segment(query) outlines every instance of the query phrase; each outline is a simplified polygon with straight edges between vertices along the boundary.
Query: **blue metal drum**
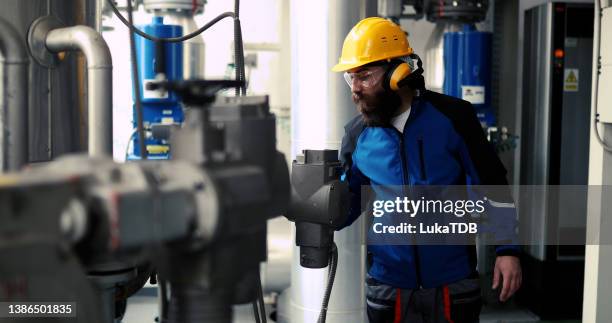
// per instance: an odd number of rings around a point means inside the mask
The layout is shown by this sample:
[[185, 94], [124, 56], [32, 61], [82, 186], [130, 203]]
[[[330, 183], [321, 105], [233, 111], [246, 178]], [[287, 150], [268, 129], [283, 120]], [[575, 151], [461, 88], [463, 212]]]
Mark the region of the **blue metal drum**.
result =
[[491, 71], [492, 33], [477, 31], [474, 25], [464, 25], [462, 30], [457, 32], [448, 32], [444, 34], [444, 83], [443, 90], [445, 94], [463, 99], [472, 103], [476, 110], [479, 119], [484, 128], [496, 126], [496, 117], [491, 105]]

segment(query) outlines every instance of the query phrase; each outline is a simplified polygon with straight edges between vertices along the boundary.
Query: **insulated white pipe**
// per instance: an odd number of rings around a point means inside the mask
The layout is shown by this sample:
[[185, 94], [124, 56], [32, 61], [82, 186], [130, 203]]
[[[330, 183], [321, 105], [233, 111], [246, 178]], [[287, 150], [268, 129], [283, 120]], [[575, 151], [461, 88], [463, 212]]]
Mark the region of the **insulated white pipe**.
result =
[[[303, 149], [339, 149], [344, 132], [343, 126], [356, 114], [355, 106], [351, 99], [350, 92], [340, 73], [331, 72], [331, 67], [337, 63], [344, 39], [350, 30], [364, 15], [366, 1], [342, 0], [333, 1], [323, 0], [291, 1], [292, 113], [292, 159]], [[362, 219], [347, 228], [335, 233], [334, 239], [338, 247], [338, 265], [327, 314], [327, 323], [366, 322], [365, 311], [365, 233]], [[327, 281], [327, 269], [307, 269], [300, 266], [298, 249], [294, 246], [291, 277], [291, 287], [280, 297], [278, 314], [279, 322], [303, 323], [317, 322]], [[293, 228], [293, 241], [295, 241], [295, 233]]]

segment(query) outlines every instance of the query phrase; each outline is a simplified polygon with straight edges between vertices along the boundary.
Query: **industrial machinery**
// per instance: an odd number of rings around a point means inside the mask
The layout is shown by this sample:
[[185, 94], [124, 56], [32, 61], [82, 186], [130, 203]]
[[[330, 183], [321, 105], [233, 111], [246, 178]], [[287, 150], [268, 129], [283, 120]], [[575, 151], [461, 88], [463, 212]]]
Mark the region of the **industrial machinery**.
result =
[[[204, 12], [204, 0], [173, 0], [169, 1], [151, 0], [136, 1], [136, 9], [141, 3], [145, 10], [154, 15], [152, 23], [142, 26], [130, 27], [135, 33], [135, 48], [134, 59], [138, 63], [131, 73], [139, 75], [133, 86], [134, 110], [133, 124], [134, 132], [130, 137], [128, 147], [132, 147], [126, 154], [126, 160], [142, 159], [144, 154], [148, 159], [171, 159], [171, 148], [169, 144], [168, 131], [170, 126], [183, 123], [183, 111], [185, 107], [181, 106], [176, 95], [162, 90], [148, 90], [146, 85], [155, 80], [165, 80], [176, 81], [184, 79], [198, 79], [204, 76], [204, 44], [201, 33], [225, 17], [232, 17], [234, 21], [234, 36], [236, 79], [245, 82], [240, 22], [238, 15], [239, 2], [235, 1], [235, 13], [227, 12], [220, 15], [208, 24], [197, 29], [193, 16]], [[129, 26], [133, 24], [121, 16], [115, 4], [109, 0], [108, 4], [123, 23]], [[131, 2], [127, 7], [131, 11]], [[143, 128], [142, 134], [137, 130]]]
[[292, 200], [290, 208], [287, 214], [288, 219], [295, 222], [296, 233], [295, 242], [299, 249], [299, 257], [300, 265], [305, 268], [318, 269], [328, 267], [327, 286], [322, 300], [321, 311], [318, 318], [318, 323], [325, 323], [327, 311], [337, 267], [338, 257], [337, 247], [333, 240], [334, 230], [343, 226], [347, 220], [348, 212], [348, 184], [340, 179], [343, 170], [336, 150], [304, 150], [293, 162], [291, 175], [292, 191]]
[[[493, 105], [492, 72], [492, 33], [488, 31], [479, 31], [475, 24], [485, 20], [489, 6], [489, 0], [446, 0], [442, 1], [424, 0], [381, 0], [378, 4], [379, 14], [399, 22], [400, 19], [420, 19], [424, 17], [429, 21], [436, 24], [434, 31], [428, 40], [424, 55], [424, 64], [426, 87], [433, 91], [439, 92], [466, 100], [472, 104], [489, 140], [498, 152], [515, 149], [517, 137], [509, 132], [507, 128], [498, 124], [496, 109]], [[405, 8], [412, 8], [412, 13], [407, 13]]]
[[[483, 21], [486, 17], [489, 4], [489, 0], [468, 0], [464, 1], [424, 1], [423, 10], [428, 20], [437, 24], [437, 29], [443, 30], [443, 33], [437, 32], [433, 36], [442, 37], [435, 40], [430, 39], [428, 46], [436, 48], [436, 43], [442, 42], [443, 77], [442, 92], [448, 95], [454, 96], [470, 102], [476, 110], [477, 115], [484, 129], [494, 129], [497, 125], [495, 113], [491, 104], [491, 68], [492, 36], [490, 32], [478, 31], [474, 24]], [[439, 63], [430, 53], [426, 53], [431, 61], [426, 61], [426, 70], [431, 67], [435, 69], [435, 65]]]
[[[526, 11], [523, 77], [522, 132], [520, 185], [588, 185], [589, 148], [591, 117], [590, 105], [593, 56], [593, 4], [561, 2], [537, 6]], [[584, 245], [558, 245], [557, 241], [568, 236], [586, 237], [587, 190], [580, 190], [570, 196], [555, 194], [551, 191], [547, 194], [532, 197], [521, 202], [521, 232], [529, 238], [531, 246], [527, 248], [524, 264], [526, 275], [523, 291], [520, 300], [543, 319], [560, 319], [579, 318], [582, 304], [584, 261]], [[561, 277], [577, 277], [562, 284], [557, 283]], [[557, 297], [542, 297], [544, 289], [548, 295], [564, 295]]]
[[[204, 11], [205, 0], [140, 0], [143, 6], [146, 11], [153, 14], [158, 17], [162, 17], [166, 24], [180, 26], [184, 35], [190, 34], [198, 30], [193, 16], [202, 14]], [[205, 55], [205, 45], [202, 35], [195, 36], [180, 43], [183, 48], [181, 61], [182, 75], [184, 79], [200, 79], [204, 77]]]
[[[147, 159], [169, 159], [170, 155], [168, 128], [174, 125], [182, 123], [184, 119], [183, 110], [176, 93], [163, 90], [150, 90], [146, 87], [150, 82], [163, 80], [178, 81], [183, 79], [183, 43], [155, 42], [136, 35], [136, 50], [139, 65], [138, 70], [141, 89], [139, 93], [143, 116], [143, 126], [145, 130], [145, 149], [147, 149]], [[156, 37], [163, 38], [178, 37], [182, 36], [182, 27], [177, 25], [170, 25], [164, 24], [164, 18], [160, 16], [155, 16], [151, 24], [137, 27], [146, 33]], [[133, 152], [127, 156], [127, 160], [140, 159], [142, 154], [140, 150], [139, 138], [135, 135], [130, 138], [132, 142]], [[137, 110], [134, 105], [133, 127], [137, 130]], [[136, 91], [133, 91], [133, 96], [136, 96]]]
[[476, 110], [476, 114], [485, 129], [496, 126], [496, 119], [491, 106], [491, 54], [492, 36], [490, 32], [479, 32], [473, 24], [464, 24], [461, 30], [454, 32], [445, 32], [444, 37], [444, 93], [453, 96], [461, 98], [471, 103]]
[[[236, 86], [234, 81], [195, 81], [188, 83], [163, 83], [158, 85], [168, 91], [180, 91], [191, 108], [184, 127], [172, 132], [178, 146], [173, 161], [147, 161], [117, 164], [108, 159], [79, 156], [66, 157], [27, 171], [0, 177], [1, 235], [4, 240], [0, 253], [15, 260], [1, 267], [2, 286], [16, 286], [15, 291], [3, 296], [3, 301], [77, 301], [79, 322], [110, 322], [121, 317], [115, 303], [137, 290], [132, 280], [142, 274], [140, 263], [154, 263], [159, 280], [169, 288], [169, 293], [162, 296], [161, 322], [231, 322], [231, 305], [256, 300], [259, 288], [259, 263], [266, 260], [266, 219], [286, 212], [289, 199], [289, 176], [284, 157], [275, 150], [275, 126], [266, 97], [221, 98], [211, 106], [215, 92], [222, 88]], [[114, 263], [133, 264], [132, 268], [112, 273], [108, 270]], [[43, 254], [49, 267], [42, 269], [30, 261]], [[41, 280], [56, 280], [57, 286], [45, 285]], [[47, 216], [40, 222], [43, 209]]]
[[[200, 34], [180, 42], [171, 42], [148, 39], [140, 35], [136, 35], [136, 52], [138, 63], [139, 83], [141, 87], [140, 93], [143, 115], [143, 126], [145, 130], [145, 147], [148, 159], [167, 159], [171, 158], [168, 134], [168, 128], [176, 124], [180, 124], [184, 121], [183, 109], [176, 95], [162, 90], [148, 90], [146, 86], [149, 82], [156, 80], [165, 80], [176, 81], [184, 79], [198, 79], [204, 77], [204, 43]], [[147, 12], [155, 14], [153, 20], [150, 24], [136, 27], [148, 35], [161, 39], [178, 38], [198, 31], [193, 16], [204, 12], [204, 1], [180, 0], [169, 1], [149, 0], [140, 1]], [[135, 134], [130, 138], [132, 150], [125, 158], [129, 160], [141, 158], [139, 139]], [[137, 130], [137, 110], [134, 105], [133, 127]], [[137, 96], [135, 90], [132, 96]]]
[[[15, 302], [33, 301], [72, 302], [79, 322], [119, 322], [126, 309], [126, 299], [140, 289], [150, 277], [160, 285], [160, 322], [194, 322], [203, 319], [213, 322], [231, 322], [232, 304], [261, 301], [260, 263], [266, 260], [266, 220], [286, 212], [290, 196], [288, 171], [284, 157], [275, 150], [275, 122], [266, 97], [215, 98], [218, 91], [229, 87], [244, 91], [244, 73], [237, 75], [237, 81], [182, 81], [184, 67], [189, 66], [189, 77], [201, 78], [203, 55], [182, 65], [184, 41], [195, 40], [185, 47], [193, 51], [203, 50], [203, 42], [198, 42], [199, 34], [223, 18], [232, 17], [236, 28], [236, 61], [241, 55], [240, 22], [236, 13], [224, 13], [197, 30], [188, 30], [184, 36], [179, 25], [163, 25], [163, 13], [189, 11], [192, 15], [203, 10], [203, 1], [188, 1], [190, 9], [185, 11], [185, 1], [145, 1], [145, 7], [160, 14], [139, 31], [132, 24], [131, 5], [128, 1], [128, 19], [123, 18], [112, 1], [105, 1], [128, 27], [137, 34], [133, 53], [135, 77], [135, 126], [138, 130], [134, 157], [169, 158], [169, 142], [175, 142], [171, 161], [137, 161], [119, 165], [108, 158], [112, 153], [112, 63], [109, 49], [101, 35], [91, 26], [99, 17], [79, 18], [80, 10], [99, 13], [99, 3], [90, 1], [80, 7], [76, 3], [32, 2], [7, 3], [12, 14], [28, 14], [26, 26], [1, 18], [0, 49], [4, 58], [2, 137], [1, 169], [15, 171], [37, 158], [41, 141], [49, 143], [43, 165], [31, 165], [28, 170], [0, 176], [1, 252], [5, 260], [0, 267], [1, 300]], [[66, 127], [56, 120], [61, 108], [72, 109], [61, 117], [70, 121], [81, 117], [81, 137], [76, 132], [62, 137], [66, 131], [80, 129], [75, 122]], [[90, 156], [77, 155], [55, 158], [59, 153], [80, 151], [85, 147]], [[41, 115], [46, 109], [38, 98], [46, 98], [53, 115]], [[28, 128], [28, 121], [45, 125], [49, 128]], [[83, 145], [61, 146], [69, 138]], [[34, 132], [32, 143], [37, 149], [28, 148], [28, 134]], [[65, 11], [61, 5], [75, 9], [75, 18]], [[28, 101], [35, 114], [28, 119]], [[82, 52], [84, 57], [78, 59], [70, 52]], [[79, 70], [79, 63], [86, 64], [87, 71]], [[46, 130], [49, 136], [44, 138], [37, 132]], [[3, 316], [0, 321], [9, 321], [14, 318]], [[28, 89], [34, 93], [29, 101]], [[79, 90], [71, 93], [70, 85]], [[184, 120], [184, 109], [190, 111]]]
[[[11, 259], [0, 263], [0, 301], [75, 302], [78, 322], [119, 323], [126, 310], [126, 300], [149, 281], [158, 287], [160, 304], [158, 322], [232, 322], [232, 304], [253, 303], [256, 315], [263, 314], [260, 263], [266, 260], [266, 220], [283, 214], [296, 224], [293, 258], [282, 264], [291, 270], [291, 286], [276, 297], [277, 322], [365, 322], [366, 233], [363, 216], [347, 229], [333, 231], [346, 221], [346, 184], [339, 180], [340, 172], [337, 150], [345, 130], [341, 127], [357, 113], [342, 79], [327, 71], [339, 54], [342, 38], [359, 19], [379, 14], [395, 20], [425, 18], [437, 24], [424, 56], [427, 88], [471, 101], [492, 142], [502, 151], [513, 149], [517, 138], [500, 127], [491, 75], [494, 65], [491, 33], [474, 27], [485, 19], [491, 0], [343, 0], [318, 2], [296, 1], [291, 2], [291, 53], [309, 53], [291, 57], [293, 151], [296, 155], [290, 177], [284, 157], [276, 150], [275, 117], [270, 113], [268, 98], [239, 96], [246, 93], [238, 2], [234, 12], [224, 12], [202, 27], [195, 26], [194, 16], [203, 13], [206, 0], [46, 0], [4, 0], [0, 18], [0, 48], [3, 65], [0, 166], [10, 174], [0, 174], [0, 259]], [[567, 109], [584, 100], [590, 78], [586, 52], [591, 48], [582, 6], [561, 3], [532, 9], [527, 18], [525, 54], [530, 58], [543, 50], [551, 59], [544, 64], [525, 58], [525, 112], [523, 116], [523, 134], [521, 179], [534, 184], [584, 183], [587, 141], [582, 126], [568, 127], [567, 120], [584, 125], [589, 121], [582, 109]], [[128, 164], [111, 161], [112, 149], [112, 61], [94, 13], [104, 6], [118, 14], [134, 3], [155, 16], [150, 23], [133, 28], [131, 18], [120, 17], [134, 38], [134, 130]], [[204, 44], [201, 33], [225, 17], [234, 20], [236, 81], [204, 81]], [[551, 268], [573, 276], [581, 266], [582, 254], [574, 248], [530, 248], [525, 272], [548, 273]], [[583, 218], [568, 216], [572, 209], [547, 201], [549, 222], [531, 224], [534, 231], [546, 227], [548, 236], [562, 234]], [[527, 279], [522, 300], [530, 306], [541, 300], [540, 314], [551, 308], [537, 291], [550, 290], [553, 275]], [[569, 302], [579, 306], [578, 285], [555, 290]], [[236, 97], [217, 97], [218, 90], [236, 88]], [[73, 317], [54, 317], [48, 321], [73, 322]], [[14, 319], [0, 316], [0, 322], [10, 322]], [[88, 156], [67, 154], [88, 151]], [[569, 304], [560, 309], [575, 311]]]
[[346, 223], [348, 212], [348, 187], [346, 182], [339, 181], [342, 173], [342, 167], [338, 157], [338, 151], [334, 150], [317, 151], [313, 150], [305, 150], [293, 163], [291, 175], [292, 191], [292, 204], [287, 216], [290, 220], [296, 222], [296, 245], [300, 246], [300, 264], [307, 268], [323, 268], [328, 266], [329, 255], [333, 245], [333, 231]]

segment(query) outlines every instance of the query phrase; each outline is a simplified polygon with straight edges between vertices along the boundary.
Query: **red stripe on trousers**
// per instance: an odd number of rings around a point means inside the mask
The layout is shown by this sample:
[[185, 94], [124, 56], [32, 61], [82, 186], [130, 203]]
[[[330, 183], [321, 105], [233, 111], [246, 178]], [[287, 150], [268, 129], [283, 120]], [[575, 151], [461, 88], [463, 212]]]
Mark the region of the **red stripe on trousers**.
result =
[[448, 286], [444, 286], [443, 289], [443, 295], [444, 311], [444, 315], [446, 319], [449, 323], [454, 323], [452, 319], [451, 318], [451, 304], [450, 295], [449, 291]]
[[397, 291], [395, 303], [395, 310], [394, 323], [400, 323], [401, 321], [401, 301], [400, 290], [401, 289], [397, 288]]

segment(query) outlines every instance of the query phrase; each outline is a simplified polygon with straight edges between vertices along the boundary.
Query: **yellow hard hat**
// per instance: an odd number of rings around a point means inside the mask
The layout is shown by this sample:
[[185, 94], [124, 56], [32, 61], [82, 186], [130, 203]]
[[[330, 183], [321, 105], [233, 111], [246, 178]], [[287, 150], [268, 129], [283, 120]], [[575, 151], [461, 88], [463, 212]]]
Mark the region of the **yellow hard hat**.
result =
[[339, 63], [332, 68], [332, 71], [337, 72], [345, 71], [374, 62], [382, 60], [390, 60], [394, 58], [406, 56], [413, 54], [413, 50], [410, 46], [405, 32], [398, 25], [391, 21], [380, 17], [372, 17], [361, 20], [353, 27], [345, 39]]

